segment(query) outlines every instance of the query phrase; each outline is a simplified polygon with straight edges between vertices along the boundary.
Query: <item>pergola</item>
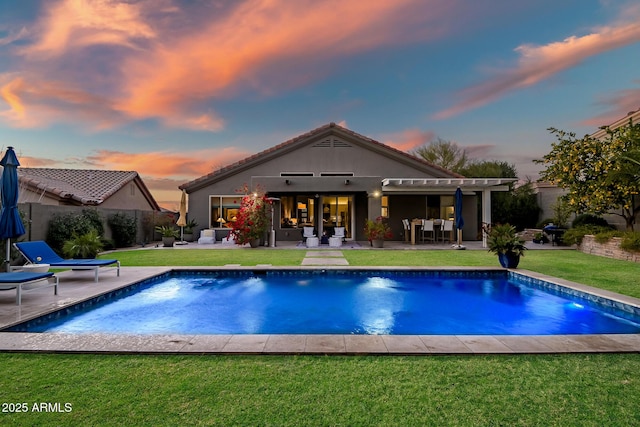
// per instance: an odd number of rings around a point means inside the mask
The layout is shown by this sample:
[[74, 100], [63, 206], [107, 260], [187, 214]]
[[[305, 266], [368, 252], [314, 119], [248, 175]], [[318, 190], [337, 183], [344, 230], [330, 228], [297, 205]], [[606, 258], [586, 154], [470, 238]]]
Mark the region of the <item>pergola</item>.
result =
[[[440, 194], [454, 194], [458, 186], [465, 194], [482, 192], [482, 223], [487, 224], [491, 224], [491, 193], [509, 191], [509, 185], [517, 180], [517, 178], [386, 178], [382, 180], [382, 194], [404, 194], [417, 195]], [[483, 233], [483, 247], [486, 247], [486, 237]]]

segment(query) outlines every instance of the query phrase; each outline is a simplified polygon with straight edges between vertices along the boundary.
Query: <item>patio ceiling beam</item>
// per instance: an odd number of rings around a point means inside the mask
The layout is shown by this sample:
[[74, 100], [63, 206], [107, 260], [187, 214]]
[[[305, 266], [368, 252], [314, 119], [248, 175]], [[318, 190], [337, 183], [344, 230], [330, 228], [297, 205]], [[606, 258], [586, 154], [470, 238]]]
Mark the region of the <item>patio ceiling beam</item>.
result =
[[507, 191], [503, 188], [508, 188], [507, 185], [516, 181], [516, 178], [383, 178], [382, 183], [383, 189], [388, 188], [417, 188], [424, 187], [455, 188], [459, 187], [465, 190], [477, 189], [480, 190], [488, 187], [492, 187], [492, 191]]

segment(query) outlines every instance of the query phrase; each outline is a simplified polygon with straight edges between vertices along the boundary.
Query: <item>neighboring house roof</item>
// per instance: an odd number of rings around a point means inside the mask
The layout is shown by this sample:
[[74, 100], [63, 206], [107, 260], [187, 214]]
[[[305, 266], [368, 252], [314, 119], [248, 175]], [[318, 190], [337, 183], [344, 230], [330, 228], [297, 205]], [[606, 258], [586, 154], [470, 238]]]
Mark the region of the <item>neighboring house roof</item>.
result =
[[218, 180], [228, 175], [251, 167], [259, 163], [264, 162], [298, 146], [332, 133], [348, 137], [366, 144], [372, 149], [382, 152], [387, 156], [396, 157], [400, 157], [415, 164], [435, 170], [442, 174], [444, 177], [463, 178], [463, 176], [453, 172], [427, 161], [377, 141], [336, 124], [332, 122], [305, 133], [234, 163], [221, 168], [211, 173], [179, 186], [180, 189], [184, 189], [188, 192], [195, 190]]
[[607, 135], [606, 128], [614, 130], [629, 123], [629, 120], [632, 120], [634, 124], [640, 123], [640, 109], [629, 112], [626, 116], [622, 118], [617, 120], [610, 124], [602, 127], [595, 132], [590, 135], [591, 137], [596, 138], [601, 138]]
[[130, 182], [135, 181], [152, 208], [156, 210], [161, 209], [136, 171], [92, 170], [72, 169], [32, 168], [19, 167], [18, 172], [20, 185], [33, 192], [42, 194], [44, 192], [47, 196], [63, 200], [72, 201], [79, 205], [100, 205]]

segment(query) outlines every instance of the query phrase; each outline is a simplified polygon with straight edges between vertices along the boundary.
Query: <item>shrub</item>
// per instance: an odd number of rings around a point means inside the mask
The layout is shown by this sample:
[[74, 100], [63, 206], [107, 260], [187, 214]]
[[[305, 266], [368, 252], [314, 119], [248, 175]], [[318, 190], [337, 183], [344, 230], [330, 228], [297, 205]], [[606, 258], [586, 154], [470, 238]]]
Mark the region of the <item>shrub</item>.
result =
[[572, 227], [576, 228], [585, 225], [594, 225], [604, 227], [609, 227], [608, 222], [604, 218], [591, 214], [580, 214], [574, 219], [572, 223]]
[[123, 213], [116, 213], [108, 217], [108, 224], [110, 228], [115, 246], [120, 248], [132, 246], [136, 239], [137, 229], [136, 219]]
[[605, 243], [608, 241], [613, 237], [622, 237], [624, 233], [620, 231], [614, 230], [612, 230], [608, 228], [602, 228], [598, 233], [594, 233], [595, 235], [595, 241], [598, 243]]
[[73, 258], [95, 258], [102, 249], [103, 247], [102, 242], [97, 230], [91, 229], [89, 232], [82, 235], [75, 235], [69, 240], [65, 241], [63, 248], [63, 252], [66, 257]]
[[608, 227], [602, 227], [594, 225], [582, 225], [584, 226], [576, 227], [572, 228], [566, 231], [563, 236], [563, 242], [568, 245], [574, 245], [572, 244], [580, 245], [585, 235], [597, 235], [610, 232], [612, 230]]
[[640, 232], [626, 232], [622, 237], [621, 245], [620, 246], [623, 250], [631, 252], [640, 252]]
[[100, 214], [97, 210], [93, 209], [83, 209], [81, 214], [85, 221], [87, 221], [97, 232], [98, 236], [104, 236], [104, 225], [103, 220]]
[[53, 216], [49, 223], [46, 240], [53, 250], [60, 254], [64, 254], [63, 247], [66, 241], [70, 240], [75, 236], [81, 236], [86, 234], [93, 230], [100, 236], [104, 229], [101, 222], [99, 228], [97, 228], [97, 220], [99, 216], [96, 211], [86, 209], [79, 213], [71, 213], [56, 215]]
[[391, 230], [387, 223], [386, 217], [378, 216], [375, 221], [368, 219], [366, 221], [365, 227], [364, 231], [368, 241], [379, 240], [385, 240], [392, 239], [393, 235]]

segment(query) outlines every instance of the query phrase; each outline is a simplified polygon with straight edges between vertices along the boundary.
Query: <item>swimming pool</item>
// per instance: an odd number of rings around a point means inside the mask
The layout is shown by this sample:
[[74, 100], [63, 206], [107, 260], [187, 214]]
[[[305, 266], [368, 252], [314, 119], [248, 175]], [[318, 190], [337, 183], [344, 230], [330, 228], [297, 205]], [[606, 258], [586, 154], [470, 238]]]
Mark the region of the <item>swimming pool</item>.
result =
[[639, 312], [636, 307], [620, 304], [547, 282], [503, 270], [482, 272], [353, 270], [284, 270], [246, 271], [174, 271], [64, 310], [12, 327], [11, 331], [46, 332], [90, 332], [156, 334], [326, 334], [413, 335], [543, 335], [568, 334], [632, 334], [640, 332]]

